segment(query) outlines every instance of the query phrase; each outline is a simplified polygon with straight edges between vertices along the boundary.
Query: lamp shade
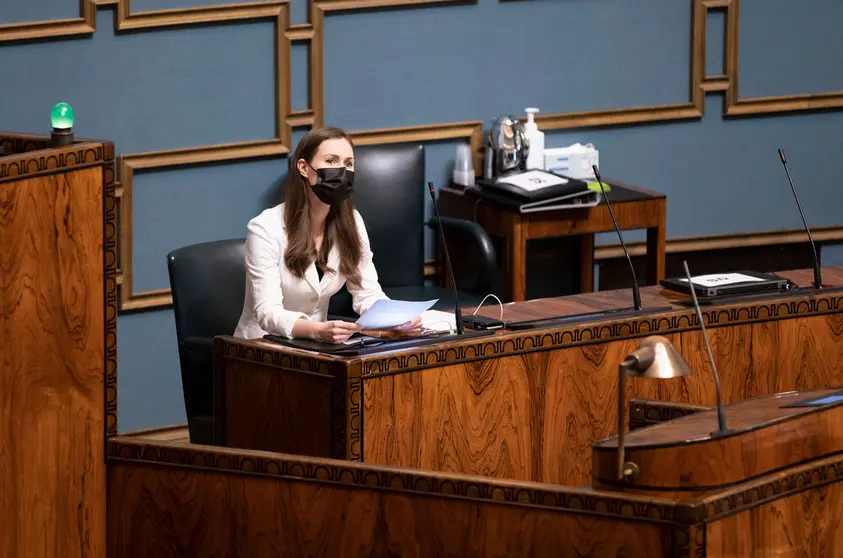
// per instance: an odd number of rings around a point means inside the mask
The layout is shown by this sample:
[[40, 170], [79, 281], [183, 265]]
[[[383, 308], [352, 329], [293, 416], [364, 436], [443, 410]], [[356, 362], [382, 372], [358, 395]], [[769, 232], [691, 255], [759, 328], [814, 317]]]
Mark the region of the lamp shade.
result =
[[625, 359], [621, 368], [625, 370], [627, 376], [654, 378], [664, 379], [684, 376], [690, 373], [691, 369], [668, 339], [662, 336], [651, 336], [644, 339], [636, 350]]
[[57, 129], [69, 129], [73, 127], [74, 123], [74, 112], [72, 107], [68, 104], [63, 102], [55, 105], [51, 112], [51, 120], [52, 128]]

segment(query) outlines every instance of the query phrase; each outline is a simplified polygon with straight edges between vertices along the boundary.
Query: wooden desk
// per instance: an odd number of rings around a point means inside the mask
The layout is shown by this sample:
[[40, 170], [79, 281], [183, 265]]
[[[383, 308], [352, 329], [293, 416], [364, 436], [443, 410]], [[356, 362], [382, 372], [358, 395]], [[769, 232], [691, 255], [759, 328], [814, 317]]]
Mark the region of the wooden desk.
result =
[[[680, 298], [655, 286], [641, 289], [644, 310], [667, 306], [668, 310], [627, 319], [597, 320], [541, 330], [502, 331], [491, 337], [353, 357], [334, 357], [289, 349], [273, 343], [222, 337], [216, 339], [215, 414], [218, 442], [237, 447], [342, 458], [370, 463], [570, 485], [586, 485], [591, 477], [591, 443], [616, 433], [617, 366], [645, 335], [666, 335], [696, 372], [688, 377], [661, 381], [641, 379], [627, 383], [627, 399], [654, 399], [711, 406], [715, 400], [714, 380], [706, 363], [705, 349], [693, 309], [680, 304]], [[722, 303], [703, 308], [726, 403], [791, 390], [843, 385], [843, 291], [827, 291], [818, 295], [788, 293], [759, 301]], [[629, 306], [630, 291], [624, 290], [505, 305], [507, 320], [579, 313], [592, 309]], [[826, 282], [843, 285], [843, 267], [824, 270]], [[801, 284], [810, 283], [810, 270], [782, 274]]]
[[[443, 187], [439, 194], [439, 208], [442, 215], [477, 221], [490, 235], [503, 238], [506, 246], [504, 259], [507, 265], [509, 301], [522, 301], [526, 299], [526, 252], [528, 240], [546, 238], [581, 235], [582, 241], [580, 268], [581, 292], [593, 292], [594, 233], [615, 231], [605, 202], [593, 208], [570, 209], [523, 214], [481, 200], [466, 191]], [[605, 181], [612, 186], [608, 194], [620, 230], [647, 229], [647, 268], [646, 285], [656, 285], [665, 275], [666, 197], [662, 194], [612, 181]], [[459, 254], [452, 254], [452, 258], [459, 258]]]
[[[606, 558], [801, 556], [836, 558], [843, 553], [843, 530], [840, 526], [843, 506], [843, 447], [837, 427], [843, 406], [834, 410], [803, 413], [766, 430], [789, 428], [789, 444], [800, 451], [768, 451], [768, 443], [755, 439], [761, 452], [701, 452], [723, 472], [743, 469], [743, 479], [729, 486], [690, 493], [665, 492], [649, 494], [623, 489], [561, 486], [281, 454], [190, 445], [185, 431], [180, 441], [167, 429], [111, 438], [108, 443], [108, 556], [112, 558], [206, 556], [248, 556], [403, 557], [454, 556], [477, 558], [512, 556]], [[708, 410], [697, 415], [647, 428], [630, 435], [630, 458], [639, 460], [643, 476], [650, 470], [642, 454], [653, 437], [663, 441], [679, 428], [717, 421]], [[736, 427], [743, 408], [765, 406], [763, 399], [726, 408]], [[748, 436], [766, 437], [763, 426]], [[679, 482], [696, 480], [690, 474]]]

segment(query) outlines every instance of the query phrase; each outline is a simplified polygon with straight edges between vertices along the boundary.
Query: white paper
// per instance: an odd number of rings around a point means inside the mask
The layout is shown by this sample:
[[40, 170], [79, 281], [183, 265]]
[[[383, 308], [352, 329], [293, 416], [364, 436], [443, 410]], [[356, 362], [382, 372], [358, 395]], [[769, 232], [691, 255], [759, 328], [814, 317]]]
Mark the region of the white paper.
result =
[[[713, 287], [748, 282], [763, 282], [763, 279], [739, 273], [726, 273], [724, 274], [712, 274], [693, 277], [693, 283], [699, 285], [706, 287]], [[680, 278], [681, 281], [687, 282], [687, 278]]]
[[566, 178], [542, 171], [537, 170], [533, 170], [511, 176], [498, 178], [499, 182], [510, 184], [530, 192], [540, 190], [549, 187], [565, 184], [569, 181]]
[[456, 319], [454, 313], [435, 310], [427, 310], [421, 314], [422, 326], [424, 330], [439, 332], [444, 332], [456, 330]]
[[439, 299], [421, 302], [388, 300], [381, 299], [375, 302], [356, 322], [366, 330], [373, 330], [389, 328], [402, 325], [410, 321], [432, 307]]

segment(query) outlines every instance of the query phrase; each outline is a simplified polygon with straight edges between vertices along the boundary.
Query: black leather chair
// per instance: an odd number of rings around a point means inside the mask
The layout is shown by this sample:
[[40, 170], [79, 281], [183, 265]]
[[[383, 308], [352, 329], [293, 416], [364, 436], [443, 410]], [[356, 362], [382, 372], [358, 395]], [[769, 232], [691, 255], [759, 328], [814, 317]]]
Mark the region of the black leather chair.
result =
[[[370, 240], [380, 284], [390, 298], [402, 300], [440, 300], [434, 308], [447, 311], [454, 309], [453, 290], [430, 284], [424, 277], [424, 248], [425, 226], [432, 228], [437, 246], [439, 239], [439, 232], [434, 219], [425, 223], [425, 207], [430, 200], [425, 178], [425, 154], [423, 145], [396, 144], [355, 147], [355, 182], [353, 199], [364, 220]], [[495, 252], [489, 237], [481, 226], [471, 221], [443, 217], [442, 222], [449, 245], [467, 244], [470, 249], [461, 252], [471, 254], [471, 258], [453, 262], [461, 307], [478, 305], [488, 290], [497, 265]], [[349, 293], [344, 288], [332, 298], [329, 313], [340, 316], [355, 317]]]
[[184, 398], [191, 443], [211, 444], [213, 431], [212, 403], [213, 365], [213, 338], [217, 335], [231, 335], [236, 328], [243, 307], [245, 292], [245, 267], [244, 254], [245, 238], [202, 243], [177, 249], [167, 255], [168, 270], [174, 305], [174, 311]]
[[[172, 292], [185, 405], [191, 442], [211, 445], [213, 429], [212, 406], [213, 358], [213, 336], [233, 334], [241, 314], [245, 293], [244, 238], [203, 243], [179, 248], [166, 256]], [[435, 308], [451, 311], [454, 303], [451, 289], [426, 284], [424, 274], [424, 229], [436, 223], [424, 221], [424, 209], [429, 197], [424, 180], [424, 150], [422, 145], [355, 147], [355, 203], [365, 221], [380, 282], [389, 297], [404, 300], [421, 300], [440, 299]], [[454, 263], [458, 287], [466, 289], [459, 294], [461, 306], [478, 305], [487, 288], [496, 266], [494, 249], [486, 232], [476, 223], [459, 219], [443, 218], [448, 243], [469, 242], [471, 257]], [[355, 318], [350, 293], [344, 288], [331, 299], [328, 318]], [[438, 229], [434, 229], [438, 241]]]

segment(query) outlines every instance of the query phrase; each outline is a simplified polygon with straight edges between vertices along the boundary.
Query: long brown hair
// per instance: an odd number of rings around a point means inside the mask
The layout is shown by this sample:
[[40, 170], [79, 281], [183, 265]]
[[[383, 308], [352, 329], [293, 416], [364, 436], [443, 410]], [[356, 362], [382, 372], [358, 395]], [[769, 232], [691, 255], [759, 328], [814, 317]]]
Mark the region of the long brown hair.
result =
[[333, 127], [312, 128], [300, 141], [290, 162], [288, 175], [284, 183], [284, 218], [288, 241], [284, 257], [285, 264], [295, 277], [303, 278], [308, 267], [315, 261], [317, 267], [324, 272], [337, 272], [327, 267], [327, 260], [331, 249], [336, 243], [340, 257], [339, 273], [352, 285], [359, 286], [361, 282], [359, 267], [362, 256], [362, 245], [354, 214], [353, 201], [349, 198], [331, 207], [325, 221], [323, 241], [318, 254], [312, 237], [309, 190], [311, 186], [307, 179], [298, 171], [297, 164], [301, 158], [312, 165], [314, 156], [323, 142], [329, 139], [346, 139], [353, 148], [352, 140], [343, 130]]

